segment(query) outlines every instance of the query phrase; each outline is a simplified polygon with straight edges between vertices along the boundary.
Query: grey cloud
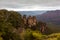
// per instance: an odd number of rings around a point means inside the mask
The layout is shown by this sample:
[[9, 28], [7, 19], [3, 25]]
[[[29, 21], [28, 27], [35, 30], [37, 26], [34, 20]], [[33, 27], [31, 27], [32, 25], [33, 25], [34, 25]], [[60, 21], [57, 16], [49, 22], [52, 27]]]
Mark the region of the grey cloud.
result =
[[28, 6], [36, 5], [43, 6], [53, 6], [51, 7], [55, 6], [53, 7], [58, 6], [60, 6], [60, 0], [0, 0], [0, 8], [3, 7], [7, 7], [16, 8], [20, 8]]

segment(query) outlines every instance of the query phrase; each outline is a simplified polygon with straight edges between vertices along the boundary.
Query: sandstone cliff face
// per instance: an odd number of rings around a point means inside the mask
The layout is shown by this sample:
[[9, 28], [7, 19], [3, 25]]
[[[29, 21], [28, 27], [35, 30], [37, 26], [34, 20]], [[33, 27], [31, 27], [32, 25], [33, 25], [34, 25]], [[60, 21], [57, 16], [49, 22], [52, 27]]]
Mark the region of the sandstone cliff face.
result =
[[23, 18], [24, 24], [28, 24], [28, 26], [35, 26], [37, 22], [37, 20], [35, 16], [29, 16], [27, 19], [26, 16], [23, 16]]

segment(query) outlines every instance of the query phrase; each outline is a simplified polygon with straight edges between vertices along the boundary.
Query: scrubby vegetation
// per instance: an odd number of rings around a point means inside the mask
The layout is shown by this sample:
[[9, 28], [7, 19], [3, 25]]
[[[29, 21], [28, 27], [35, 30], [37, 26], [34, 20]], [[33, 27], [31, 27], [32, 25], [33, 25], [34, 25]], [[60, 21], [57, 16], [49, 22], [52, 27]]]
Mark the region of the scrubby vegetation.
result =
[[[19, 13], [14, 11], [0, 10], [0, 40], [60, 40], [60, 33], [54, 33], [46, 26], [47, 24], [43, 22], [36, 22], [36, 24], [32, 25], [34, 22], [32, 22], [32, 24], [29, 24], [28, 22], [26, 23], [24, 22], [25, 19], [23, 20], [23, 18], [22, 18], [23, 16]], [[30, 19], [29, 21], [32, 20]], [[32, 19], [36, 17], [34, 17]], [[24, 17], [25, 18], [25, 17]]]

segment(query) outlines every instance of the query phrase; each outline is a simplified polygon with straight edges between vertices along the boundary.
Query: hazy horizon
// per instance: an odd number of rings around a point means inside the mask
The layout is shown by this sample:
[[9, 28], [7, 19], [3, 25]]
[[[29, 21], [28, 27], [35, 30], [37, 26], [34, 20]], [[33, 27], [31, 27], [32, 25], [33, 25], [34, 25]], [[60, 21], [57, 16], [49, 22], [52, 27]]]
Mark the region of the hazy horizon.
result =
[[42, 14], [46, 12], [47, 11], [18, 11], [20, 14], [30, 16], [28, 15], [34, 16]]

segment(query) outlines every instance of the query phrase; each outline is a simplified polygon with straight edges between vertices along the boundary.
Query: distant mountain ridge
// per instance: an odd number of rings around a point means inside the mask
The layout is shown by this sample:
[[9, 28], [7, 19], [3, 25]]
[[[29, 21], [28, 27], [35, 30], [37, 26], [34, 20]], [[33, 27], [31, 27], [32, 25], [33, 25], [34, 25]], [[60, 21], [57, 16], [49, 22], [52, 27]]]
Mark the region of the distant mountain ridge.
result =
[[28, 15], [34, 16], [42, 14], [47, 11], [18, 11], [20, 14], [30, 16]]
[[37, 15], [37, 19], [40, 21], [49, 22], [51, 22], [55, 24], [60, 24], [60, 10], [56, 10], [54, 11], [48, 11], [40, 15]]

